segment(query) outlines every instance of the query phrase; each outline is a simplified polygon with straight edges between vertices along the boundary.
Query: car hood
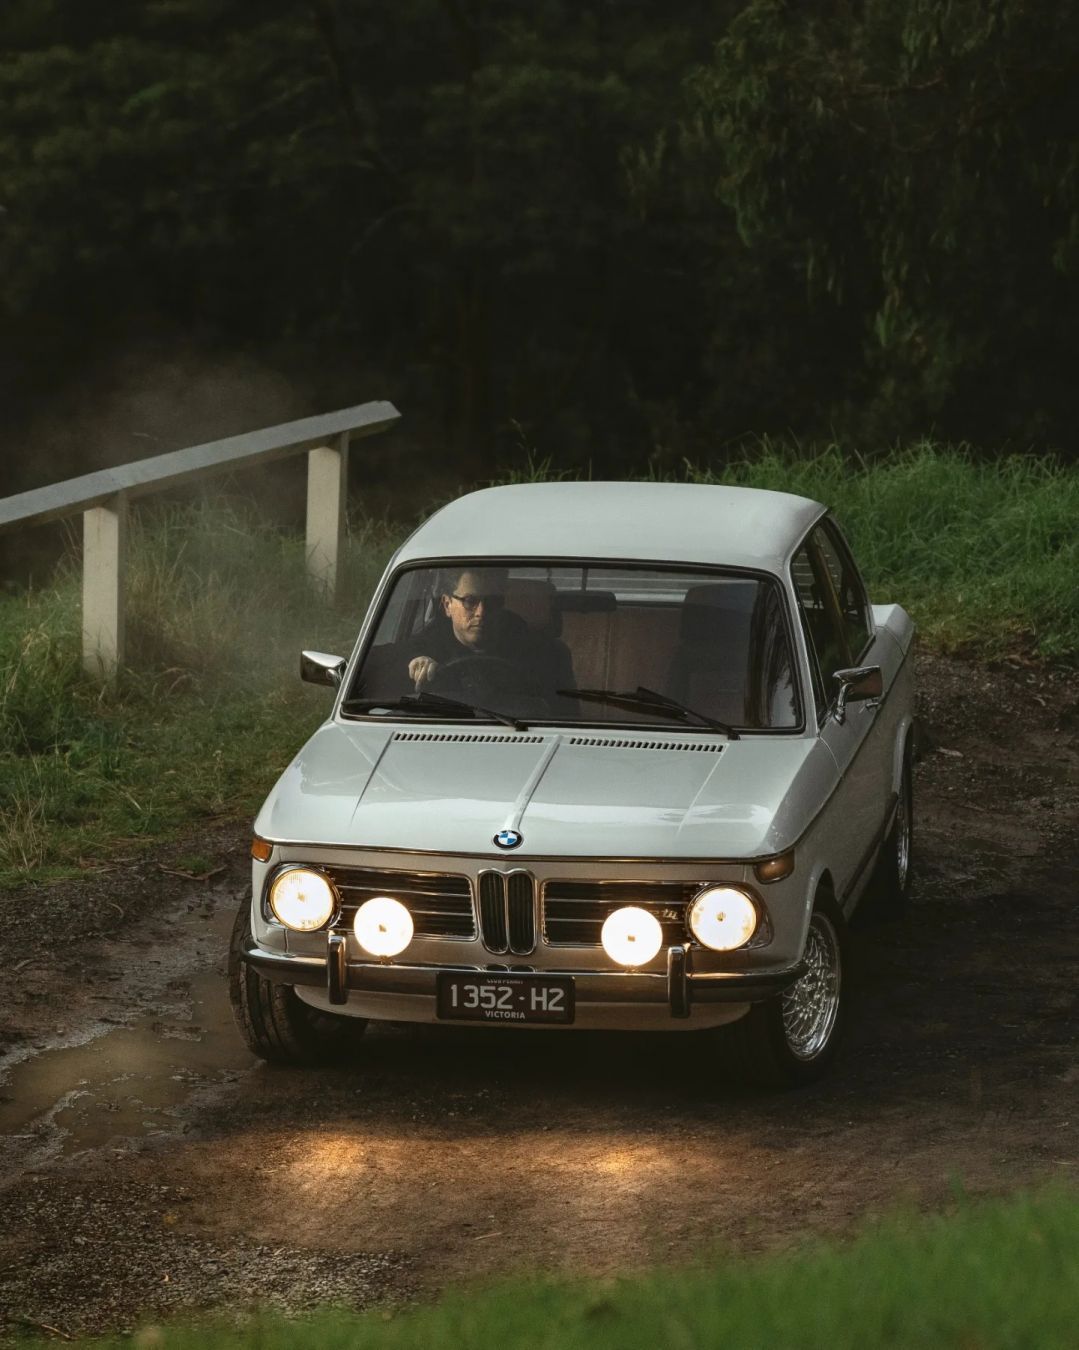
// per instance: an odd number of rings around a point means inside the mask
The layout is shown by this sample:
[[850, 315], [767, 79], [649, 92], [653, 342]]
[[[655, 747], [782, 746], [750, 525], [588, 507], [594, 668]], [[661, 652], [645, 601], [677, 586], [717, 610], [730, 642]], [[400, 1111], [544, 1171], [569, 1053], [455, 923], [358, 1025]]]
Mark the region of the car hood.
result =
[[499, 855], [493, 836], [505, 827], [519, 831], [524, 840], [514, 856], [637, 858], [756, 857], [785, 850], [799, 837], [834, 783], [835, 764], [825, 748], [809, 737], [757, 736], [729, 742], [715, 736], [569, 732], [391, 728], [330, 722], [319, 729], [280, 778], [255, 821], [258, 835], [276, 842], [448, 853]]

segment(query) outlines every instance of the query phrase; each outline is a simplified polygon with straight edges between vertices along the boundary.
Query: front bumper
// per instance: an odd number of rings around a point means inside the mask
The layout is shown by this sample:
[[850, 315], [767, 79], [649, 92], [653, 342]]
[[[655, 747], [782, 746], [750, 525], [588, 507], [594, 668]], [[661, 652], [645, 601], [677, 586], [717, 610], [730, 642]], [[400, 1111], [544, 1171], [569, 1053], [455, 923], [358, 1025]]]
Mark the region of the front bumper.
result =
[[[575, 995], [578, 1005], [635, 1004], [655, 1008], [666, 1005], [672, 1018], [688, 1018], [694, 1004], [751, 1003], [767, 1000], [791, 987], [804, 972], [804, 962], [776, 970], [712, 973], [692, 971], [692, 948], [676, 945], [668, 948], [666, 973], [580, 970], [541, 971], [527, 965], [513, 965], [513, 974], [571, 975], [575, 982]], [[271, 952], [250, 941], [243, 952], [244, 960], [263, 977], [275, 982], [322, 990], [331, 1005], [343, 1005], [353, 993], [400, 995], [435, 998], [437, 974], [444, 971], [494, 974], [511, 969], [507, 965], [405, 964], [348, 960], [345, 934], [330, 932], [326, 957]]]

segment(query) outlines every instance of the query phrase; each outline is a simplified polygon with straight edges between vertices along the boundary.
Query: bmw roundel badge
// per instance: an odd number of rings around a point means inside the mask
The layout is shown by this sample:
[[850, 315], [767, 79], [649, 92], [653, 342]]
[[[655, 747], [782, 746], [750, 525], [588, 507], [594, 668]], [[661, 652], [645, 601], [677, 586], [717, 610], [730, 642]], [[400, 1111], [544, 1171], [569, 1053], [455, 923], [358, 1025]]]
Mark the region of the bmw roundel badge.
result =
[[493, 841], [499, 848], [508, 850], [518, 847], [523, 841], [523, 836], [515, 830], [509, 829], [504, 829], [495, 835]]

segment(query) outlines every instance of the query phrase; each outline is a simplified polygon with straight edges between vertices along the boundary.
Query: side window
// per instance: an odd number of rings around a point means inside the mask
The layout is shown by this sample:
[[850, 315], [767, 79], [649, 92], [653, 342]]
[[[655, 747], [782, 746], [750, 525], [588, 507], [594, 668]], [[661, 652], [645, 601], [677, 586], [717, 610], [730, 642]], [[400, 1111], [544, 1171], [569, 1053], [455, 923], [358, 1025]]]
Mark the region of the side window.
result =
[[792, 668], [790, 647], [779, 588], [772, 584], [758, 584], [750, 623], [749, 648], [745, 706], [747, 725], [760, 727], [794, 728], [801, 719]]
[[869, 611], [864, 586], [847, 548], [838, 531], [828, 523], [814, 530], [812, 538], [819, 550], [839, 609], [850, 661], [857, 661], [870, 639]]
[[823, 712], [827, 705], [821, 674], [816, 655], [815, 646], [804, 609], [799, 605], [799, 616], [809, 655], [810, 668], [813, 696], [818, 713]]
[[837, 635], [825, 604], [825, 596], [807, 545], [803, 546], [793, 557], [791, 567], [792, 575], [798, 599], [800, 616], [809, 652], [815, 699], [818, 709], [822, 709], [828, 702], [825, 692], [825, 685], [830, 683], [830, 673], [837, 667], [835, 663], [829, 664], [836, 649]]

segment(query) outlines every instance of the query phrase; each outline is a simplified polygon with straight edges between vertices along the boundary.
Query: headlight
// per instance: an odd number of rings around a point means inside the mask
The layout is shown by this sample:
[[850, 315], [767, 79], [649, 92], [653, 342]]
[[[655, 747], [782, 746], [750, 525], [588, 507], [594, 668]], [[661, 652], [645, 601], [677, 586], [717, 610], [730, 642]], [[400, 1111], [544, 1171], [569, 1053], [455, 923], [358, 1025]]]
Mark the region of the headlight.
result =
[[379, 957], [392, 957], [403, 951], [412, 940], [414, 928], [411, 914], [402, 903], [390, 897], [382, 896], [369, 899], [360, 906], [354, 920], [355, 935], [362, 948], [371, 955]]
[[662, 927], [654, 915], [639, 907], [623, 907], [614, 912], [605, 920], [601, 932], [601, 942], [606, 953], [618, 964], [629, 967], [640, 967], [650, 962], [660, 949], [663, 939]]
[[325, 925], [336, 909], [336, 898], [330, 883], [322, 873], [304, 868], [291, 868], [278, 874], [271, 886], [269, 894], [269, 905], [276, 918], [285, 926], [296, 931], [313, 931]]
[[688, 912], [688, 924], [693, 936], [705, 946], [718, 951], [730, 951], [743, 945], [754, 935], [760, 919], [756, 906], [746, 893], [732, 887], [714, 887], [701, 892], [692, 903]]

